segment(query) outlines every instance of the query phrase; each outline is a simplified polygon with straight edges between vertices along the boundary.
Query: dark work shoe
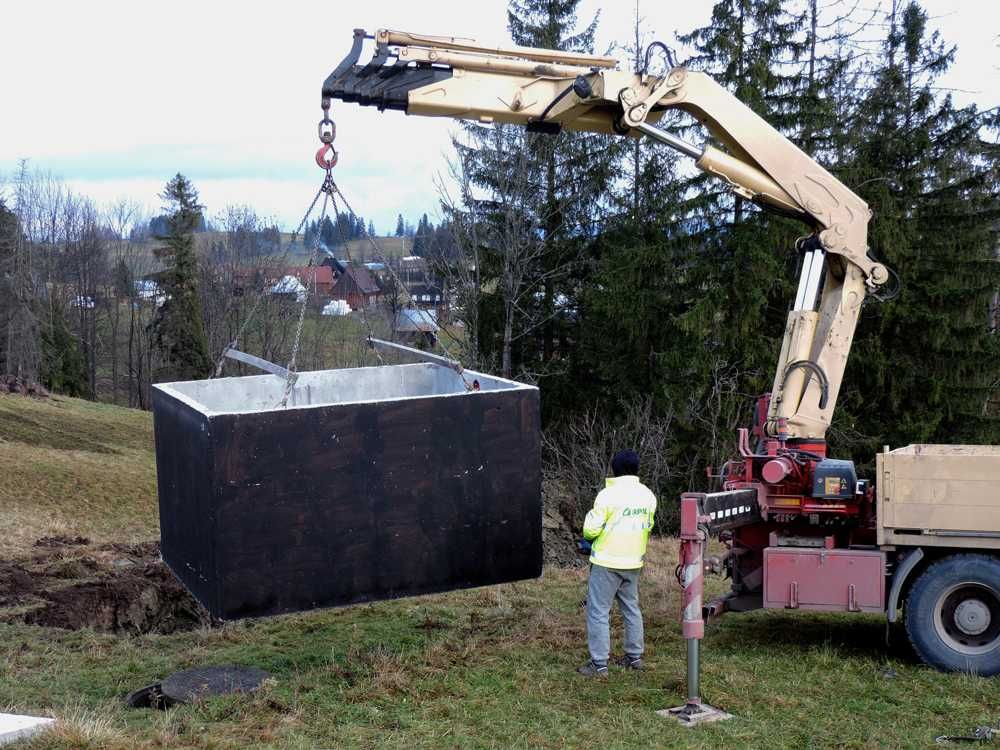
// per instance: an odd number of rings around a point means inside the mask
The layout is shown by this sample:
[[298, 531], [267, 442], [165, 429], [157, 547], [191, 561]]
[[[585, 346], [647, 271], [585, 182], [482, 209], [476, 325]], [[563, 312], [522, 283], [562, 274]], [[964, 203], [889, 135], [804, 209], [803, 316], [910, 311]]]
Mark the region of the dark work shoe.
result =
[[641, 657], [625, 656], [615, 658], [615, 663], [616, 665], [628, 670], [641, 671], [645, 668]]
[[608, 667], [597, 664], [591, 660], [577, 669], [577, 672], [582, 675], [589, 677], [597, 677], [606, 678], [608, 675]]

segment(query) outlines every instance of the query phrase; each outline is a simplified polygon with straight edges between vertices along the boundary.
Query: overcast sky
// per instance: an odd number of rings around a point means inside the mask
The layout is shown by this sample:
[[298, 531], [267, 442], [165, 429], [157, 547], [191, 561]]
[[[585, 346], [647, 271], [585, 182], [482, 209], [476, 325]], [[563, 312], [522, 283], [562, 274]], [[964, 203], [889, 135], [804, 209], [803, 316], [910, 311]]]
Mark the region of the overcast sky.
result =
[[[508, 42], [504, 0], [368, 0], [364, 2], [294, 2], [274, 3], [173, 0], [167, 4], [131, 1], [58, 2], [34, 0], [4, 5], [0, 63], [3, 74], [0, 104], [0, 173], [10, 174], [20, 157], [28, 157], [34, 167], [49, 170], [102, 205], [127, 196], [156, 211], [162, 184], [179, 170], [194, 180], [212, 216], [228, 204], [248, 204], [287, 227], [296, 224], [323, 176], [314, 163], [320, 83], [350, 48], [352, 28], [394, 28], [440, 35], [464, 36], [491, 43]], [[414, 221], [422, 213], [439, 216], [433, 178], [444, 171], [454, 123], [335, 102], [332, 115], [337, 124], [338, 183], [358, 212], [374, 220], [380, 231], [393, 229], [397, 212]], [[985, 107], [1000, 104], [1000, 3], [995, 0], [925, 0], [924, 4], [947, 41], [958, 44], [957, 63], [944, 84], [961, 90], [955, 97]], [[657, 37], [672, 44], [674, 34], [708, 22], [711, 0], [642, 0], [640, 11]], [[598, 53], [629, 34], [635, 2], [582, 0], [580, 18], [585, 21], [600, 10]], [[865, 6], [889, 0], [861, 0]]]

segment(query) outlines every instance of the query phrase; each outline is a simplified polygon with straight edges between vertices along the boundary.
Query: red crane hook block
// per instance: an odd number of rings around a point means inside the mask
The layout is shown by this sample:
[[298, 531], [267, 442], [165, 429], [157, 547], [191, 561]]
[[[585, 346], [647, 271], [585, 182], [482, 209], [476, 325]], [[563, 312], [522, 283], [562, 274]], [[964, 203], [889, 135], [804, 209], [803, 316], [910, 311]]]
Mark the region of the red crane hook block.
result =
[[322, 169], [329, 171], [337, 164], [338, 158], [338, 153], [329, 143], [325, 143], [316, 153], [315, 160], [318, 166]]

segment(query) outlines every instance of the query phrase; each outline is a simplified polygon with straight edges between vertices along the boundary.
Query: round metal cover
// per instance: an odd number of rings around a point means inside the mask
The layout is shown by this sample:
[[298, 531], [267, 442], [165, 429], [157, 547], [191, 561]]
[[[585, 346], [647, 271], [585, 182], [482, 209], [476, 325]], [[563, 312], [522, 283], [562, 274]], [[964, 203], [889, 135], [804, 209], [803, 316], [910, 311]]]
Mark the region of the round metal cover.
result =
[[200, 696], [213, 696], [236, 692], [252, 692], [259, 688], [262, 682], [270, 677], [269, 673], [257, 668], [234, 665], [199, 667], [175, 673], [165, 678], [161, 683], [160, 690], [163, 696], [171, 703], [188, 703]]

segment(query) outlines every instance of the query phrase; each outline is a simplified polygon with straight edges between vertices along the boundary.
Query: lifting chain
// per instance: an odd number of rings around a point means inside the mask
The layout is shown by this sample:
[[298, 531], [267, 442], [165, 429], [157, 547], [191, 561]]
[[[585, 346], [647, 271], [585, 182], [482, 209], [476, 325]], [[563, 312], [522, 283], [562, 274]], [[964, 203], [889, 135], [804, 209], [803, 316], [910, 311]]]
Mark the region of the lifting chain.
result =
[[[232, 340], [224, 349], [217, 362], [212, 378], [217, 378], [221, 376], [227, 352], [237, 348], [239, 342], [259, 308], [266, 295], [263, 288]], [[300, 223], [291, 236], [289, 243], [281, 257], [280, 265], [284, 266], [289, 252], [301, 233], [314, 209], [321, 194], [325, 193], [326, 181], [313, 198]]]
[[[324, 98], [322, 104], [323, 116], [318, 125], [318, 136], [322, 145], [316, 153], [315, 160], [318, 166], [325, 171], [325, 176], [320, 188], [310, 207], [307, 217], [322, 193], [323, 201], [318, 226], [322, 226], [326, 217], [328, 207], [335, 194], [336, 188], [331, 171], [338, 161], [338, 154], [332, 145], [336, 132], [335, 124], [329, 117], [330, 100]], [[300, 347], [305, 315], [311, 293], [314, 294], [316, 289], [316, 271], [314, 263], [320, 239], [318, 231], [314, 239], [313, 247], [307, 262], [313, 267], [311, 291], [308, 286], [302, 294], [290, 358], [287, 368], [287, 375], [280, 407], [285, 408], [297, 378], [297, 361]]]
[[[378, 348], [373, 345], [372, 341], [375, 337], [367, 312], [367, 306], [363, 301], [361, 309], [362, 319], [367, 332], [367, 341], [368, 345], [374, 352], [380, 366], [387, 364]], [[341, 215], [335, 194], [332, 201], [333, 208], [337, 219], [335, 225], [339, 234], [344, 247], [346, 257], [348, 264], [354, 264], [351, 255], [349, 240], [345, 235], [342, 228]], [[339, 189], [334, 185], [335, 192], [339, 194]]]
[[[377, 244], [334, 181], [332, 175], [332, 168], [337, 162], [338, 155], [331, 145], [336, 133], [335, 125], [329, 117], [330, 100], [323, 97], [322, 106], [324, 115], [318, 126], [318, 135], [323, 144], [316, 154], [316, 164], [326, 171], [326, 177], [321, 188], [331, 199], [334, 211], [339, 219], [338, 197], [350, 217], [360, 225], [363, 236], [375, 251], [375, 257], [381, 260], [392, 277], [396, 288], [402, 289], [411, 307], [415, 307], [414, 301], [407, 287], [403, 284]], [[368, 334], [368, 345], [373, 349], [380, 364], [386, 364], [380, 352], [372, 343], [373, 333], [367, 316], [366, 305], [362, 304], [362, 315]], [[299, 330], [296, 335], [292, 362], [288, 368], [291, 379], [302, 323], [302, 317], [300, 313]], [[458, 372], [467, 390], [475, 390], [475, 382], [470, 383], [460, 364]], [[348, 262], [352, 263], [348, 241], [342, 236]], [[450, 359], [459, 362], [451, 353], [444, 342], [440, 341], [442, 348]], [[286, 393], [283, 406], [292, 386], [286, 384]], [[324, 215], [327, 207], [324, 200]], [[336, 225], [340, 227], [340, 220]]]
[[[311, 294], [308, 286], [303, 291], [290, 358], [287, 368], [287, 375], [282, 399], [280, 403], [281, 407], [285, 408], [292, 390], [297, 379], [297, 360], [300, 346], [305, 314]], [[326, 180], [320, 190], [324, 194], [324, 198], [319, 221], [321, 227], [326, 216], [327, 208], [330, 201], [330, 194], [326, 189], [326, 182], [332, 180], [328, 171]], [[312, 293], [315, 293], [316, 283], [316, 269], [313, 265], [312, 280]], [[312, 265], [315, 256], [316, 244], [309, 258], [309, 264]], [[318, 245], [318, 232], [316, 241]]]
[[[333, 179], [332, 170], [338, 160], [338, 154], [332, 144], [336, 134], [336, 126], [329, 116], [330, 99], [324, 98], [322, 102], [323, 117], [319, 122], [317, 130], [321, 146], [315, 156], [315, 162], [325, 173], [324, 179], [301, 222], [293, 234], [289, 249], [305, 226], [320, 196], [323, 195], [323, 203], [319, 220], [320, 227], [326, 218], [328, 208], [331, 204], [339, 219], [340, 212], [337, 203], [338, 196], [346, 210], [354, 220], [358, 222], [358, 217]], [[284, 389], [280, 404], [281, 408], [286, 408], [297, 378], [297, 362], [300, 349], [304, 320], [309, 298], [316, 290], [316, 271], [314, 266], [311, 291], [308, 287], [302, 293]], [[362, 224], [362, 231], [365, 238], [385, 264], [398, 288], [402, 289], [412, 307], [414, 302], [411, 294], [387, 261], [381, 250]], [[216, 368], [215, 378], [221, 374], [223, 362], [227, 352], [235, 347], [265, 295], [261, 294], [230, 344], [225, 349]], [[372, 330], [363, 304], [362, 313], [368, 333], [368, 342], [381, 364], [385, 364], [380, 352], [372, 344]], [[320, 238], [317, 232], [308, 262], [312, 266], [319, 247]], [[460, 365], [458, 371], [467, 390], [477, 390], [475, 382], [470, 384]], [[451, 359], [457, 362], [442, 340], [442, 347]], [[345, 241], [349, 262], [351, 262], [349, 248]]]

